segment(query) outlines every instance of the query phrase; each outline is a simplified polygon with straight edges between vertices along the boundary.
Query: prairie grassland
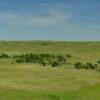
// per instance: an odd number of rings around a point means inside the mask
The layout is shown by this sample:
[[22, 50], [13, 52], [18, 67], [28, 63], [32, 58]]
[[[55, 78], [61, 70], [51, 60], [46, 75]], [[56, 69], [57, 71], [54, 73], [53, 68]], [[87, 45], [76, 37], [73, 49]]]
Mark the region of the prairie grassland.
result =
[[100, 42], [56, 42], [40, 41], [40, 42], [38, 41], [34, 42], [36, 41], [31, 42], [33, 41], [27, 41], [29, 42], [22, 41], [24, 42], [0, 42], [0, 53], [4, 52], [2, 53], [15, 54], [31, 53], [37, 54], [40, 53], [46, 53], [61, 54], [71, 54], [73, 56], [73, 60], [75, 57], [76, 61], [78, 58], [78, 60], [87, 61], [87, 60], [96, 61], [99, 57], [100, 59]]
[[35, 54], [42, 53], [65, 54], [69, 54], [73, 57], [68, 61], [72, 64], [67, 64], [61, 67], [51, 68], [53, 67], [47, 66], [44, 67], [38, 64], [16, 64], [12, 59], [1, 59], [0, 61], [2, 60], [2, 62], [7, 62], [5, 63], [0, 63], [0, 100], [100, 100], [100, 74], [98, 71], [88, 70], [77, 70], [73, 68], [73, 63], [77, 61], [86, 62], [91, 62], [96, 63], [99, 59], [100, 61], [100, 43], [98, 42], [89, 42], [85, 43], [71, 42], [44, 42], [46, 43], [39, 41], [41, 42], [0, 42], [0, 53], [6, 53], [11, 55], [14, 54], [33, 53]]
[[99, 96], [100, 90], [100, 73], [90, 70], [77, 70], [70, 68], [62, 67], [58, 68], [44, 67], [33, 65], [28, 65], [24, 64], [20, 65], [16, 64], [12, 65], [12, 64], [10, 65], [0, 65], [0, 100], [90, 100], [100, 100], [100, 94]]

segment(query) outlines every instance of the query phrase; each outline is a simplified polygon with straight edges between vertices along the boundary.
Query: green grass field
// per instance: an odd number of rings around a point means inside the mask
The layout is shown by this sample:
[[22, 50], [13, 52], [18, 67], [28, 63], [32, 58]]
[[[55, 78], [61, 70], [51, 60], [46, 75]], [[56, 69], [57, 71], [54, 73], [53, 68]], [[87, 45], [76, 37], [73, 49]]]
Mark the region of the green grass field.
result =
[[0, 62], [4, 62], [0, 64], [0, 100], [100, 100], [100, 72], [92, 70], [78, 70], [74, 68], [73, 63], [77, 61], [86, 62], [91, 62], [96, 63], [99, 59], [100, 61], [100, 42], [45, 42], [41, 41], [39, 42], [0, 42], [0, 53], [6, 53], [11, 55], [14, 54], [32, 53], [36, 54], [41, 53], [64, 54], [69, 54], [73, 57], [69, 60], [70, 64], [63, 65], [62, 67], [57, 67], [53, 68], [49, 66], [44, 67], [38, 64], [20, 64], [14, 63], [13, 59], [1, 59]]

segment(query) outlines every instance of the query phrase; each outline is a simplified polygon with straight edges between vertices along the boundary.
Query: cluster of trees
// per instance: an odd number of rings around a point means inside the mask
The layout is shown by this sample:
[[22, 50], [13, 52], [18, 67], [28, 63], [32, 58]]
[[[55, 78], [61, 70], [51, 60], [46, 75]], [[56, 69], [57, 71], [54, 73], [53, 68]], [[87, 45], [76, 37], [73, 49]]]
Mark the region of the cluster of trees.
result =
[[7, 59], [12, 58], [10, 59], [15, 59], [16, 63], [27, 63], [42, 64], [44, 66], [49, 65], [53, 66], [51, 67], [61, 66], [61, 65], [66, 63], [67, 62], [67, 58], [71, 58], [71, 56], [69, 53], [68, 55], [62, 54], [32, 54], [34, 53], [23, 54], [9, 55], [5, 53], [1, 53], [3, 54], [0, 54], [0, 59], [7, 58]]
[[0, 58], [10, 58], [12, 57], [7, 54], [3, 53], [0, 55]]
[[[3, 54], [0, 54], [0, 59], [5, 58], [9, 59], [10, 58], [15, 59], [16, 63], [29, 63], [40, 64], [44, 66], [48, 65], [52, 65], [50, 66], [54, 67], [60, 66], [67, 63], [67, 59], [72, 57], [71, 56], [70, 54], [66, 55], [56, 54], [31, 54], [33, 53], [24, 54], [16, 55], [18, 54], [14, 55], [9, 55], [5, 53], [1, 53]], [[100, 61], [97, 62], [98, 64], [93, 64], [89, 62], [88, 62], [84, 64], [80, 62], [76, 62], [74, 65], [75, 68], [78, 69], [90, 69], [94, 70], [98, 69], [98, 65], [99, 63], [100, 65]]]
[[61, 55], [47, 54], [35, 54], [29, 53], [31, 54], [18, 55], [14, 55], [13, 58], [16, 58], [16, 62], [19, 63], [29, 63], [42, 64], [43, 66], [50, 65], [53, 67], [59, 66], [66, 63], [67, 59], [67, 56]]
[[80, 62], [76, 62], [74, 66], [75, 66], [76, 69], [89, 69], [96, 70], [98, 66], [97, 64], [93, 64], [89, 62], [85, 63], [87, 64], [83, 64]]

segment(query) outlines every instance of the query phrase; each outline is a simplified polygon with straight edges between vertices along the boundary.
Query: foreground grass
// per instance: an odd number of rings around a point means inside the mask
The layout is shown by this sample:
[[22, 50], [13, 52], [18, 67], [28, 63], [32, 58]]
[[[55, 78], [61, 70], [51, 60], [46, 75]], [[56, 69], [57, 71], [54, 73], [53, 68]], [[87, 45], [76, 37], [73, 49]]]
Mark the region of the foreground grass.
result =
[[90, 100], [100, 100], [100, 95], [99, 97], [100, 91], [100, 73], [95, 71], [89, 70], [76, 70], [72, 68], [67, 68], [66, 66], [64, 67], [52, 68], [48, 66], [49, 67], [42, 67], [38, 65], [26, 65], [22, 64], [22, 65], [15, 64], [3, 65], [4, 64], [0, 65], [0, 100]]

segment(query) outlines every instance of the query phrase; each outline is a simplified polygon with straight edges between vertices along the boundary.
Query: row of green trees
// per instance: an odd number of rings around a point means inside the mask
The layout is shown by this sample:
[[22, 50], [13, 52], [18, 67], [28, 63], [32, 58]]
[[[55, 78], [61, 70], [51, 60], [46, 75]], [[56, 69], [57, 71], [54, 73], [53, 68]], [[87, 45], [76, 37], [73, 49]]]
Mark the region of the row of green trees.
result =
[[[72, 57], [71, 56], [69, 53], [68, 55], [62, 54], [35, 54], [31, 53], [23, 54], [9, 55], [5, 53], [1, 53], [3, 54], [0, 54], [0, 59], [6, 58], [9, 59], [10, 58], [11, 59], [15, 59], [16, 63], [29, 63], [40, 64], [44, 66], [49, 65], [51, 65], [53, 67], [60, 66], [67, 63], [67, 59]], [[80, 62], [76, 62], [74, 65], [76, 69], [90, 69], [94, 70], [98, 68], [98, 64], [100, 64], [100, 60], [99, 62], [98, 60], [96, 64], [91, 64], [93, 63], [88, 62], [84, 64]]]
[[16, 62], [19, 63], [29, 63], [42, 64], [44, 66], [48, 65], [52, 65], [53, 67], [58, 66], [59, 66], [66, 63], [67, 60], [66, 56], [62, 55], [46, 54], [34, 54], [30, 53], [32, 54], [27, 54], [21, 55], [17, 56], [19, 55], [15, 56], [12, 57], [16, 58]]
[[93, 64], [89, 62], [85, 63], [87, 64], [83, 64], [80, 62], [76, 62], [74, 66], [75, 66], [76, 69], [89, 69], [96, 70], [98, 68], [98, 64]]
[[[5, 53], [1, 53], [3, 54], [0, 54], [0, 59], [6, 58], [9, 59], [10, 58], [11, 59], [15, 59], [16, 63], [27, 63], [40, 64], [44, 66], [48, 65], [52, 65], [50, 66], [54, 67], [60, 66], [67, 63], [67, 59], [72, 57], [71, 56], [69, 53], [68, 55], [62, 54], [35, 54], [31, 53], [23, 54], [9, 55]], [[96, 64], [91, 64], [93, 63], [88, 62], [84, 64], [80, 62], [76, 62], [74, 65], [75, 68], [78, 69], [89, 69], [96, 70], [98, 68], [98, 64], [100, 64], [100, 60], [99, 62], [98, 60]]]
[[7, 54], [3, 53], [0, 55], [0, 58], [11, 58], [11, 56]]
[[53, 66], [51, 67], [61, 66], [61, 65], [66, 63], [67, 62], [67, 58], [71, 58], [71, 55], [67, 54], [69, 55], [61, 54], [35, 54], [31, 53], [23, 54], [10, 55], [3, 53], [1, 54], [0, 55], [0, 59], [7, 58], [7, 59], [12, 58], [10, 59], [15, 59], [16, 63], [27, 63], [42, 64], [44, 66], [49, 65]]

